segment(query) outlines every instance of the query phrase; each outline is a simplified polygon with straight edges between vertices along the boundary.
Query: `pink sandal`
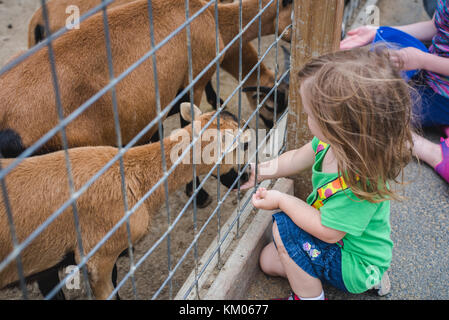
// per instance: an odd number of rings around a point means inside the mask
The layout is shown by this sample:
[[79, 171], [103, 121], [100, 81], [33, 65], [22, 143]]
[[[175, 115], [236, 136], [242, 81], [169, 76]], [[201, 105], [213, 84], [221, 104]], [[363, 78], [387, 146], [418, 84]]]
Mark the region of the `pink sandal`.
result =
[[449, 138], [443, 139], [445, 138], [440, 138], [440, 144], [442, 155], [442, 161], [434, 168], [437, 173], [447, 182], [449, 183]]
[[447, 139], [448, 137], [449, 139], [449, 126], [444, 126], [441, 128], [443, 132]]

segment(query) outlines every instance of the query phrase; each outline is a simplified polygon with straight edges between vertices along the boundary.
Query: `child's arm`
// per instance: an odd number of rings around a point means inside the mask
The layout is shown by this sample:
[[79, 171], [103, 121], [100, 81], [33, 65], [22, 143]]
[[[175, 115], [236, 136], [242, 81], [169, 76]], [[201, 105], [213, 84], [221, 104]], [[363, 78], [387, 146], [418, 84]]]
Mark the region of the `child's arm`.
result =
[[436, 35], [438, 31], [435, 25], [434, 19], [426, 21], [403, 26], [396, 26], [392, 28], [394, 28], [402, 31], [409, 34], [414, 37], [421, 41], [428, 41], [432, 40], [435, 35]]
[[445, 76], [449, 76], [449, 58], [447, 58], [432, 54], [423, 52], [423, 51], [411, 47], [403, 49], [396, 51], [391, 51], [391, 60], [395, 65], [403, 70], [410, 70], [421, 69], [440, 74]]
[[[348, 36], [340, 43], [340, 50], [346, 50], [358, 47], [364, 46], [371, 43], [374, 39], [378, 28], [371, 26], [362, 26], [348, 32]], [[436, 35], [437, 31], [435, 24], [433, 19], [424, 22], [420, 22], [408, 25], [402, 26], [394, 26], [393, 28], [403, 31], [422, 41], [430, 41]]]
[[[285, 153], [276, 158], [259, 164], [257, 172], [258, 176], [258, 182], [269, 179], [290, 176], [305, 170], [311, 168], [314, 162], [315, 153], [312, 147], [312, 142], [309, 143], [298, 149], [292, 150]], [[251, 188], [255, 185], [255, 168], [252, 163], [251, 176], [248, 182], [241, 186], [243, 190]]]
[[265, 188], [261, 188], [253, 195], [252, 202], [255, 207], [259, 209], [272, 210], [280, 209], [288, 215], [296, 225], [308, 233], [321, 240], [328, 243], [335, 243], [342, 239], [347, 234], [344, 232], [326, 227], [321, 224], [321, 215], [319, 211], [298, 198], [289, 195], [275, 190], [266, 190]]

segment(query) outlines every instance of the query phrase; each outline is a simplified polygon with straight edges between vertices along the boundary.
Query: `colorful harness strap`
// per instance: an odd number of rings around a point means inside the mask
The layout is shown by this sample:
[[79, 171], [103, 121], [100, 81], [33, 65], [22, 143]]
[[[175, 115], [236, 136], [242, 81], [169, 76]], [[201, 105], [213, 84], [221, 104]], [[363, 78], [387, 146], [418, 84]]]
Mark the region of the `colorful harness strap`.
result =
[[[315, 200], [312, 205], [315, 208], [319, 210], [324, 204], [324, 201], [328, 199], [337, 193], [344, 190], [348, 189], [348, 187], [342, 176], [338, 178], [317, 189], [317, 195]], [[317, 147], [316, 154], [317, 155], [328, 147], [328, 144], [324, 143], [325, 142], [320, 141]]]
[[324, 201], [328, 199], [339, 192], [345, 190], [349, 188], [342, 177], [340, 177], [317, 189], [317, 195], [316, 199], [313, 203], [312, 206], [318, 210], [324, 205]]
[[[339, 192], [348, 189], [347, 185], [343, 178], [344, 177], [340, 177], [317, 189], [317, 195], [315, 200], [312, 205], [312, 206], [318, 210], [324, 205], [324, 201]], [[321, 141], [320, 141], [317, 147], [315, 157], [321, 152], [325, 150], [329, 145]], [[342, 248], [344, 247], [344, 243], [342, 239], [336, 243]]]

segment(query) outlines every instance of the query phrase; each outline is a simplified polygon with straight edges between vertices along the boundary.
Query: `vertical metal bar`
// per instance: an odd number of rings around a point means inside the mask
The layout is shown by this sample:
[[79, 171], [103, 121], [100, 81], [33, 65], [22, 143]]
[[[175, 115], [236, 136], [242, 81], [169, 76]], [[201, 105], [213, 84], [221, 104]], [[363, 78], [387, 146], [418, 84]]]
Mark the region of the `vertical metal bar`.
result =
[[[256, 146], [258, 146], [259, 146], [259, 115], [260, 93], [260, 64], [258, 64], [257, 69], [257, 96], [256, 100], [257, 100], [256, 106], [257, 104], [256, 115], [256, 136], [255, 138], [256, 142]], [[261, 49], [261, 28], [262, 22], [261, 15], [259, 15], [258, 20], [258, 61], [260, 61]], [[256, 190], [258, 187], [258, 175], [259, 153], [259, 148], [257, 147], [256, 150], [255, 174], [255, 182]], [[259, 13], [261, 12], [262, 8], [262, 0], [259, 0]]]
[[[192, 58], [191, 41], [191, 37], [190, 22], [186, 27], [187, 42], [188, 58], [188, 72], [189, 84], [193, 83], [193, 71]], [[197, 186], [196, 185], [196, 167], [195, 163], [196, 147], [194, 143], [192, 147], [193, 161], [192, 166], [193, 186], [193, 190], [196, 190]], [[197, 233], [197, 203], [196, 196], [194, 193], [193, 204], [193, 225], [194, 237]], [[191, 107], [191, 115], [192, 121], [194, 118], [194, 111], [193, 107], [194, 103], [194, 86], [191, 86], [189, 91]], [[198, 247], [196, 242], [194, 248], [194, 256], [195, 272], [196, 278], [198, 273]], [[189, 4], [189, 0], [185, 0], [185, 4], [186, 20], [188, 20], [190, 15]], [[192, 142], [196, 137], [196, 133], [194, 129], [194, 120], [191, 124], [192, 128]], [[197, 281], [195, 286], [197, 298], [199, 299], [199, 292], [198, 283]]]
[[[5, 179], [6, 177], [1, 180], [2, 194], [7, 215], [13, 246], [13, 250], [17, 250], [18, 242], [15, 229], [13, 217], [8, 195]], [[19, 253], [16, 259], [17, 268], [18, 272], [20, 286], [22, 293], [23, 299], [27, 300], [28, 296], [22, 262], [21, 253]], [[0, 160], [0, 172], [2, 169], [2, 165]], [[4, 158], [1, 155], [0, 159]]]
[[[218, 162], [217, 171], [217, 199], [218, 203], [217, 222], [217, 240], [218, 244], [221, 237], [221, 208], [222, 200], [221, 202], [220, 183], [220, 165]], [[215, 0], [215, 23], [216, 45], [216, 56], [220, 55], [219, 38], [219, 23], [218, 4], [218, 0]], [[217, 107], [218, 111], [221, 107], [220, 102], [220, 63], [217, 59], [216, 72], [216, 76], [217, 90], [216, 88], [217, 96]], [[221, 155], [221, 141], [222, 141], [220, 129], [220, 111], [217, 116], [217, 141], [219, 141], [218, 146], [218, 155]], [[221, 247], [219, 244], [217, 255], [218, 262], [217, 265], [219, 269], [221, 266]]]
[[[159, 86], [158, 78], [157, 65], [157, 61], [156, 52], [152, 56], [153, 74], [155, 86], [155, 93], [157, 114], [161, 114], [161, 106]], [[167, 168], [165, 154], [165, 147], [163, 141], [164, 140], [163, 133], [163, 127], [162, 120], [158, 118], [158, 129], [160, 141], [161, 148], [162, 168], [164, 175], [167, 173]], [[155, 39], [153, 18], [153, 14], [152, 1], [148, 0], [148, 14], [150, 30], [150, 42], [151, 48], [155, 48]], [[168, 179], [165, 179], [164, 182], [165, 202], [167, 213], [167, 222], [169, 227], [171, 223], [171, 218], [169, 202], [168, 183]], [[172, 269], [171, 262], [171, 239], [170, 232], [167, 236], [167, 255], [168, 273], [169, 275]], [[172, 281], [170, 278], [169, 285], [169, 296], [172, 300], [173, 288]]]
[[[273, 106], [274, 110], [273, 115], [273, 125], [276, 129], [277, 131], [277, 112], [278, 106], [277, 102], [278, 92], [278, 86], [279, 62], [278, 60], [279, 56], [278, 51], [279, 53], [279, 43], [278, 39], [279, 27], [279, 1], [277, 1], [276, 4], [275, 30], [275, 72], [274, 76], [275, 86], [275, 90], [273, 96], [273, 102], [274, 100]], [[277, 139], [272, 138], [274, 139], [270, 139], [271, 143], [270, 147], [270, 151], [275, 149]]]
[[[47, 46], [48, 48], [49, 60], [51, 71], [57, 109], [60, 124], [64, 117], [60, 94], [59, 87], [52, 41], [50, 41]], [[62, 139], [66, 165], [70, 195], [73, 197], [74, 191], [74, 184], [71, 169], [71, 165], [68, 150], [68, 144], [64, 125], [60, 129]], [[78, 249], [80, 253], [81, 260], [84, 260], [84, 251], [77, 208], [76, 201], [73, 201], [72, 206], [77, 238]], [[46, 0], [41, 0], [42, 10], [45, 26], [46, 33], [49, 37], [52, 32], [50, 28], [47, 8], [46, 5]], [[84, 264], [83, 269], [84, 280], [87, 290], [88, 298], [92, 299], [91, 289], [89, 284], [87, 267]], [[52, 291], [48, 296], [50, 299], [53, 295]]]
[[[239, 70], [238, 81], [239, 85], [238, 94], [238, 129], [240, 133], [241, 127], [241, 121], [242, 87], [242, 49], [243, 45], [242, 32], [242, 19], [243, 21], [242, 2], [244, 0], [239, 0]], [[238, 217], [237, 222], [236, 233], [236, 237], [239, 238], [240, 224], [241, 206], [240, 197], [241, 199], [240, 180], [239, 178], [237, 189], [237, 201]], [[240, 160], [241, 155], [240, 153], [241, 151], [239, 147], [237, 150], [237, 159]], [[240, 175], [241, 168], [240, 161], [238, 164], [238, 172]], [[240, 138], [239, 141], [240, 143]]]
[[[279, 69], [278, 55], [279, 43], [278, 39], [279, 27], [279, 2], [281, 1], [277, 1], [276, 3], [275, 34], [275, 43], [276, 41], [275, 50], [275, 75], [274, 77], [275, 81], [275, 85], [277, 85]], [[274, 106], [273, 124], [275, 125], [277, 122], [277, 104], [278, 86], [276, 86], [274, 93], [274, 101], [273, 108]], [[274, 143], [275, 139], [271, 139]]]
[[[117, 140], [117, 146], [120, 154], [119, 162], [121, 181], [121, 187], [124, 206], [124, 215], [128, 210], [128, 202], [126, 188], [123, 156], [121, 153], [123, 147], [122, 142], [121, 130], [118, 112], [118, 108], [115, 84], [111, 89], [114, 119], [115, 128]], [[107, 5], [103, 9], [103, 20], [107, 55], [109, 76], [111, 82], [115, 77], [114, 73], [110, 40], [110, 33], [107, 14]], [[134, 270], [134, 266], [133, 247], [131, 237], [130, 222], [127, 217], [126, 222], [128, 250], [130, 265], [130, 270]], [[134, 272], [132, 272], [131, 279], [134, 296], [137, 300], [137, 291], [135, 281]], [[103, 4], [106, 0], [102, 0]]]

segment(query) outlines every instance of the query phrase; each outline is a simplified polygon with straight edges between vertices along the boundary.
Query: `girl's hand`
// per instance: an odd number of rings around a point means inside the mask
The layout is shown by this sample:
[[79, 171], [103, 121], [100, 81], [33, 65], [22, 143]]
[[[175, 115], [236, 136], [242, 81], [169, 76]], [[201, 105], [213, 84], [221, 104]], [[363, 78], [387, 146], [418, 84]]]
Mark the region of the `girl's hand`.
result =
[[412, 47], [408, 47], [400, 50], [390, 50], [390, 60], [395, 67], [401, 70], [407, 71], [412, 70], [420, 69], [424, 69], [424, 65], [423, 61], [426, 54], [422, 51], [418, 49]]
[[346, 37], [340, 44], [340, 50], [346, 50], [358, 47], [361, 47], [371, 43], [374, 39], [377, 31], [377, 27], [369, 26], [362, 26], [348, 32]]
[[255, 180], [256, 182], [255, 175], [255, 164], [253, 163], [251, 163], [250, 166], [251, 173], [248, 181], [244, 184], [240, 186], [240, 190], [246, 190], [251, 188], [255, 186]]
[[258, 209], [269, 210], [274, 210], [279, 209], [279, 201], [281, 194], [282, 193], [276, 190], [268, 190], [264, 188], [259, 188], [253, 196], [252, 199], [252, 205]]

